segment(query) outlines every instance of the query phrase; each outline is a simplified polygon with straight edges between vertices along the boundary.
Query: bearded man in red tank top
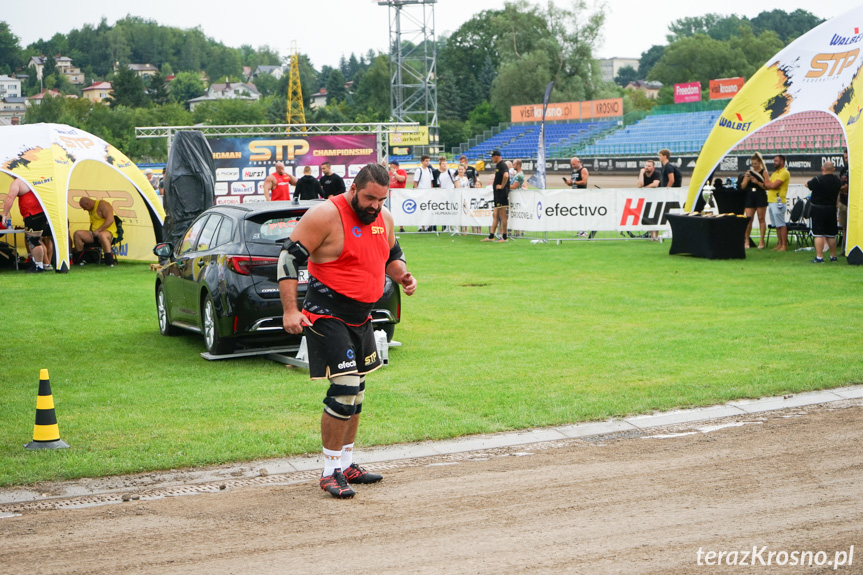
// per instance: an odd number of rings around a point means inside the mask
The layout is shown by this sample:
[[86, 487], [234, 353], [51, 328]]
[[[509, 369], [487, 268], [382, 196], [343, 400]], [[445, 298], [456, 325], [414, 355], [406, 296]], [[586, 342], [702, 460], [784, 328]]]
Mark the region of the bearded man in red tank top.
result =
[[[409, 296], [416, 292], [417, 282], [407, 269], [402, 252], [394, 235], [392, 214], [383, 206], [388, 196], [389, 173], [382, 165], [368, 163], [358, 174], [348, 191], [312, 208], [304, 215], [283, 245], [278, 267], [280, 295], [283, 307], [283, 326], [288, 333], [306, 335], [311, 379], [328, 379], [330, 383], [321, 422], [321, 432], [325, 464], [320, 483], [321, 488], [337, 498], [352, 498], [355, 493], [349, 484], [365, 484], [380, 481], [383, 477], [366, 471], [353, 462], [353, 447], [358, 428], [365, 386], [365, 375], [381, 366], [374, 338], [370, 314], [372, 306], [382, 297], [387, 274]], [[299, 267], [307, 263], [310, 277], [302, 311], [297, 308], [297, 284]]]
[[264, 184], [264, 195], [266, 201], [286, 201], [291, 199], [290, 189], [290, 185], [296, 185], [297, 181], [296, 177], [286, 172], [284, 164], [278, 161], [275, 165], [275, 171], [266, 178]]

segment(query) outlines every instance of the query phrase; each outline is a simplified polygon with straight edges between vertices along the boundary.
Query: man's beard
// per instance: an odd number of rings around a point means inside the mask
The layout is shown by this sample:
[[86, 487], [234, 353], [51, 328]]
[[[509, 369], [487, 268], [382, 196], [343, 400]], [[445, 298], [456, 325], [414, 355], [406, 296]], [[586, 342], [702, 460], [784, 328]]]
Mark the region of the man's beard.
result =
[[360, 208], [357, 195], [355, 194], [351, 200], [351, 205], [357, 216], [362, 223], [367, 225], [373, 223], [377, 218], [381, 210], [379, 209], [375, 210], [370, 208], [365, 210]]

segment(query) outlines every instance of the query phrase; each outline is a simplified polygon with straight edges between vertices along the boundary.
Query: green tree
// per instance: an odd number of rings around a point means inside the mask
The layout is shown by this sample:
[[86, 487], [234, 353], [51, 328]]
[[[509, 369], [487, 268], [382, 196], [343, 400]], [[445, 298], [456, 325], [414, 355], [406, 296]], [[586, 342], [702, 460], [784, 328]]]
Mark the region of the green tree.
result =
[[348, 92], [345, 86], [346, 82], [344, 76], [340, 70], [333, 70], [328, 79], [326, 87], [327, 91], [327, 104], [342, 102], [347, 102], [348, 98]]
[[234, 125], [261, 124], [265, 122], [266, 115], [264, 107], [257, 101], [253, 101], [227, 98], [198, 104], [192, 114], [194, 123], [201, 123], [213, 125]]
[[471, 134], [478, 134], [500, 123], [504, 119], [488, 101], [483, 101], [469, 114], [467, 132]]
[[390, 117], [389, 58], [385, 55], [379, 55], [373, 61], [367, 71], [359, 75], [354, 100], [354, 108], [360, 113], [364, 114], [368, 121], [387, 121]]
[[662, 57], [651, 70], [648, 79], [654, 81], [659, 81], [667, 86], [683, 82], [700, 81], [704, 86], [710, 79], [731, 77], [736, 76], [738, 67], [734, 60], [735, 54], [728, 42], [719, 41], [702, 34], [682, 38], [669, 45]]
[[260, 74], [252, 81], [262, 96], [267, 96], [274, 95], [277, 91], [279, 87], [279, 80], [271, 74], [263, 73], [265, 74]]
[[647, 78], [651, 69], [660, 60], [664, 53], [666, 48], [665, 46], [655, 45], [642, 53], [639, 61], [638, 74], [641, 79]]
[[500, 67], [497, 76], [492, 83], [491, 98], [491, 103], [501, 118], [509, 118], [511, 106], [541, 102], [546, 87], [553, 77], [554, 71], [553, 63], [548, 54], [543, 51], [528, 52], [521, 58], [503, 63]]
[[784, 43], [787, 44], [822, 23], [824, 21], [809, 12], [799, 8], [790, 14], [782, 10], [776, 9], [771, 11], [763, 11], [751, 20], [754, 33], [759, 34], [764, 31], [774, 31]]
[[198, 74], [193, 72], [179, 72], [171, 82], [169, 86], [171, 97], [173, 101], [183, 105], [188, 110], [188, 100], [202, 96], [207, 92], [203, 82]]
[[164, 78], [161, 73], [157, 73], [149, 78], [148, 82], [147, 93], [150, 99], [155, 105], [160, 106], [166, 104], [170, 101], [170, 96], [167, 85]]
[[618, 71], [618, 73], [614, 80], [617, 85], [624, 87], [629, 83], [633, 81], [643, 79], [639, 77], [638, 71], [631, 66], [623, 66]]
[[108, 99], [111, 108], [122, 106], [133, 108], [146, 106], [149, 102], [143, 80], [132, 70], [127, 65], [121, 64], [112, 81], [112, 94]]
[[42, 74], [43, 81], [49, 76], [53, 76], [56, 71], [56, 62], [55, 58], [53, 54], [49, 52], [45, 58], [43, 63]]
[[0, 21], [0, 74], [10, 74], [14, 72], [23, 65], [23, 58], [19, 42], [19, 38], [11, 32], [8, 24], [4, 21]]
[[60, 123], [61, 118], [65, 112], [65, 104], [66, 98], [62, 97], [53, 97], [47, 94], [42, 99], [40, 104], [28, 106], [23, 122], [28, 124], [41, 123]]

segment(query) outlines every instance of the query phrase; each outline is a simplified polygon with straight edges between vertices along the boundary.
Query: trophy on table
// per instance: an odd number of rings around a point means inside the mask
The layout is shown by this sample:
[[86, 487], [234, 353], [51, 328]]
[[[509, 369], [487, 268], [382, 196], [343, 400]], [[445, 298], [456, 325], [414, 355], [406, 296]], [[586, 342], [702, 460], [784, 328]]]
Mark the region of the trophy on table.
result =
[[705, 185], [702, 190], [702, 197], [704, 201], [704, 207], [702, 211], [702, 216], [713, 216], [718, 215], [719, 211], [714, 195], [715, 188], [708, 182]]

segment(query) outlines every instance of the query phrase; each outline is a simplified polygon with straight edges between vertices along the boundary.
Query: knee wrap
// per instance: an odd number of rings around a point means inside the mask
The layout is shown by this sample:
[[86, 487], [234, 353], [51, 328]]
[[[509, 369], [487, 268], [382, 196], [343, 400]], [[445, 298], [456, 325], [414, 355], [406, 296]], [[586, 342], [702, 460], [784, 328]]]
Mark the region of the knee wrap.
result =
[[364, 387], [364, 383], [361, 377], [355, 374], [334, 376], [330, 380], [330, 386], [327, 392], [327, 395], [323, 401], [325, 405], [325, 412], [331, 416], [340, 419], [346, 420], [358, 412], [358, 407], [362, 402], [362, 392]]
[[43, 232], [40, 230], [29, 230], [29, 229], [25, 231], [25, 236], [27, 241], [29, 245], [33, 248], [41, 246], [41, 239]]

